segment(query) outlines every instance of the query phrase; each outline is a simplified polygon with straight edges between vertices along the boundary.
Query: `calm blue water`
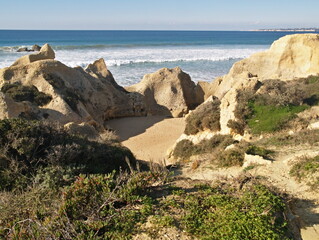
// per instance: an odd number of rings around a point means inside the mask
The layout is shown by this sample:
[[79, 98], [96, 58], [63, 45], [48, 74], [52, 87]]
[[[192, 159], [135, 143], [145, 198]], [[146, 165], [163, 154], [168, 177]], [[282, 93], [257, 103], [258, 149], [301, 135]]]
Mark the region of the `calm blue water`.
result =
[[17, 58], [28, 53], [17, 53], [16, 51], [19, 47], [26, 46], [30, 47], [34, 44], [42, 45], [46, 42], [50, 44], [56, 52], [56, 59], [70, 66], [80, 66], [84, 67], [98, 58], [104, 58], [118, 83], [122, 85], [130, 85], [140, 81], [143, 75], [157, 70], [163, 67], [172, 67], [179, 66], [192, 77], [193, 81], [211, 81], [216, 77], [227, 73], [234, 62], [249, 56], [253, 53], [267, 49], [273, 41], [292, 32], [255, 32], [233, 31], [46, 31], [0, 30], [0, 68], [11, 65]]

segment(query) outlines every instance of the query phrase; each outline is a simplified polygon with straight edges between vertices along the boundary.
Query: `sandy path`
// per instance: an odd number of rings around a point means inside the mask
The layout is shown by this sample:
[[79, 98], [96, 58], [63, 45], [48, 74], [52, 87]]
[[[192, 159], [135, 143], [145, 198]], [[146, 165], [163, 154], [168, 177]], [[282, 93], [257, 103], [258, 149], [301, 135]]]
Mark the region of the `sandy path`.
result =
[[185, 125], [183, 118], [166, 118], [159, 116], [149, 116], [147, 117], [135, 117], [116, 119], [107, 122], [107, 125], [116, 131], [120, 138], [123, 145], [129, 148], [133, 152], [137, 159], [156, 162], [161, 162], [165, 158], [167, 150], [171, 147], [184, 131]]

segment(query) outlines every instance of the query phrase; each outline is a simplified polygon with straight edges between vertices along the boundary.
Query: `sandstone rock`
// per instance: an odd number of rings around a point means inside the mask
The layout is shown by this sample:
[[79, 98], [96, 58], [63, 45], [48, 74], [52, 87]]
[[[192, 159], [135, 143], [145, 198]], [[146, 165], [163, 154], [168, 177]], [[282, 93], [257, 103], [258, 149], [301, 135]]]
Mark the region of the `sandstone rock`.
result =
[[32, 51], [40, 51], [41, 49], [41, 47], [40, 46], [35, 44], [35, 45], [32, 46]]
[[310, 125], [306, 128], [310, 130], [319, 129], [319, 121], [309, 124]]
[[211, 94], [212, 94], [220, 98], [232, 88], [236, 88], [238, 84], [250, 78], [256, 78], [260, 81], [268, 79], [293, 80], [293, 79], [306, 77], [310, 75], [315, 75], [319, 73], [319, 34], [296, 34], [294, 35], [288, 35], [279, 39], [272, 44], [269, 50], [254, 54], [250, 57], [242, 60], [234, 64], [229, 73], [221, 78], [217, 79], [212, 83], [211, 90]]
[[154, 73], [145, 75], [140, 83], [134, 85], [126, 88], [130, 92], [136, 92], [142, 94], [145, 98], [146, 111], [150, 114], [155, 115], [164, 115], [176, 117], [181, 117], [186, 114], [189, 110], [194, 108], [201, 103], [201, 98], [200, 93], [196, 92], [196, 86], [191, 80], [190, 76], [182, 71], [179, 67], [172, 69], [164, 68]]
[[16, 51], [19, 52], [29, 52], [30, 51], [27, 47], [23, 47], [21, 48], [20, 48]]
[[[224, 76], [217, 78], [211, 83], [207, 83], [199, 82], [197, 87], [201, 90], [204, 100], [209, 99], [209, 96], [214, 96], [221, 100], [220, 109], [220, 131], [215, 134], [231, 134], [235, 140], [247, 139], [245, 131], [243, 137], [228, 127], [229, 120], [237, 121], [235, 113], [238, 103], [238, 90], [250, 89], [256, 92], [262, 88], [262, 82], [269, 79], [287, 81], [319, 74], [319, 34], [297, 34], [283, 37], [273, 43], [269, 50], [255, 54], [248, 58], [240, 61], [234, 64], [229, 73]], [[299, 118], [305, 119], [311, 123], [308, 128], [313, 129], [318, 127], [319, 113], [317, 106], [298, 114]], [[247, 156], [247, 161], [257, 163], [262, 162], [266, 164], [271, 163], [267, 160], [263, 160], [258, 157]], [[205, 132], [203, 131], [193, 136], [186, 136], [184, 134], [177, 140], [188, 139], [194, 143], [193, 137], [196, 139]]]
[[20, 58], [11, 65], [14, 66], [21, 66], [29, 64], [36, 61], [49, 59], [53, 59], [55, 58], [55, 54], [53, 50], [49, 44], [45, 44], [40, 50], [38, 53], [33, 54], [24, 56]]
[[125, 89], [117, 84], [112, 74], [107, 68], [107, 67], [103, 58], [101, 58], [97, 60], [92, 64], [90, 64], [86, 67], [85, 71], [89, 73], [91, 75], [96, 78], [98, 78], [103, 81], [103, 80], [108, 81], [116, 88], [122, 91], [125, 91]]
[[16, 102], [8, 96], [2, 96], [0, 103], [2, 106], [0, 114], [1, 119], [9, 117], [17, 117], [22, 114], [37, 119], [45, 119], [49, 121], [57, 121], [63, 125], [70, 122], [77, 124], [84, 122], [96, 122], [96, 129], [103, 131], [103, 126], [105, 121], [112, 118], [135, 116], [142, 116], [146, 115], [143, 98], [139, 93], [134, 94], [128, 93], [117, 85], [111, 74], [107, 69], [103, 60], [99, 60], [90, 66], [88, 72], [85, 71], [81, 68], [70, 68], [58, 61], [53, 60], [55, 54], [49, 45], [44, 45], [38, 55], [31, 55], [20, 58], [16, 63], [9, 67], [0, 70], [0, 87], [7, 83], [17, 83], [28, 86], [35, 86], [39, 91], [51, 96], [52, 100], [44, 106], [38, 106], [29, 102]]
[[279, 79], [285, 81], [306, 77], [310, 75], [317, 75], [319, 72], [319, 34], [297, 34], [285, 36], [274, 42], [269, 50], [255, 54], [248, 58], [235, 63], [228, 74], [222, 77], [216, 79], [210, 84], [204, 83], [199, 83], [204, 93], [206, 99], [210, 94], [216, 96], [221, 99], [221, 115], [220, 120], [221, 130], [221, 134], [232, 134], [231, 129], [227, 126], [228, 120], [237, 120], [234, 114], [237, 104], [237, 90], [244, 89], [251, 89], [257, 91], [260, 86], [262, 81], [270, 79]]
[[268, 165], [272, 163], [272, 161], [265, 159], [262, 157], [258, 155], [255, 155], [245, 154], [244, 163], [242, 167], [244, 168], [249, 166], [252, 165]]

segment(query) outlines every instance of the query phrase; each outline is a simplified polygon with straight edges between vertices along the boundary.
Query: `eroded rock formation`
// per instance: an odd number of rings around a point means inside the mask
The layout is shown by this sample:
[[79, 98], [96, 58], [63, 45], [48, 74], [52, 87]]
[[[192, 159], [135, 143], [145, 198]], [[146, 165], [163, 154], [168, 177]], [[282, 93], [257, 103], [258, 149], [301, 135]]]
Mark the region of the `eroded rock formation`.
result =
[[203, 95], [197, 92], [196, 86], [194, 82], [192, 82], [190, 76], [182, 71], [179, 67], [177, 67], [172, 69], [164, 68], [154, 73], [145, 75], [140, 83], [134, 85], [126, 88], [130, 92], [137, 92], [143, 95], [145, 99], [145, 103], [147, 110], [147, 112], [153, 115], [164, 115], [176, 117], [182, 117], [191, 109], [193, 109], [203, 102]]

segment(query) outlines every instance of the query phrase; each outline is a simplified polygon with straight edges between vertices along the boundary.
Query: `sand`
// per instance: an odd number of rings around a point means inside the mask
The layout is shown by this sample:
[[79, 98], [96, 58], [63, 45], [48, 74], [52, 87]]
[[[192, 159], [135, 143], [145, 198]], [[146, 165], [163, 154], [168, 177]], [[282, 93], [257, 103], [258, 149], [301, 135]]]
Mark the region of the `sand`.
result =
[[115, 119], [107, 122], [107, 126], [111, 127], [119, 136], [122, 144], [131, 150], [137, 159], [146, 161], [161, 162], [164, 160], [168, 149], [172, 147], [176, 141], [184, 131], [185, 125], [184, 118], [167, 118], [160, 116], [148, 116], [146, 117], [134, 117]]

